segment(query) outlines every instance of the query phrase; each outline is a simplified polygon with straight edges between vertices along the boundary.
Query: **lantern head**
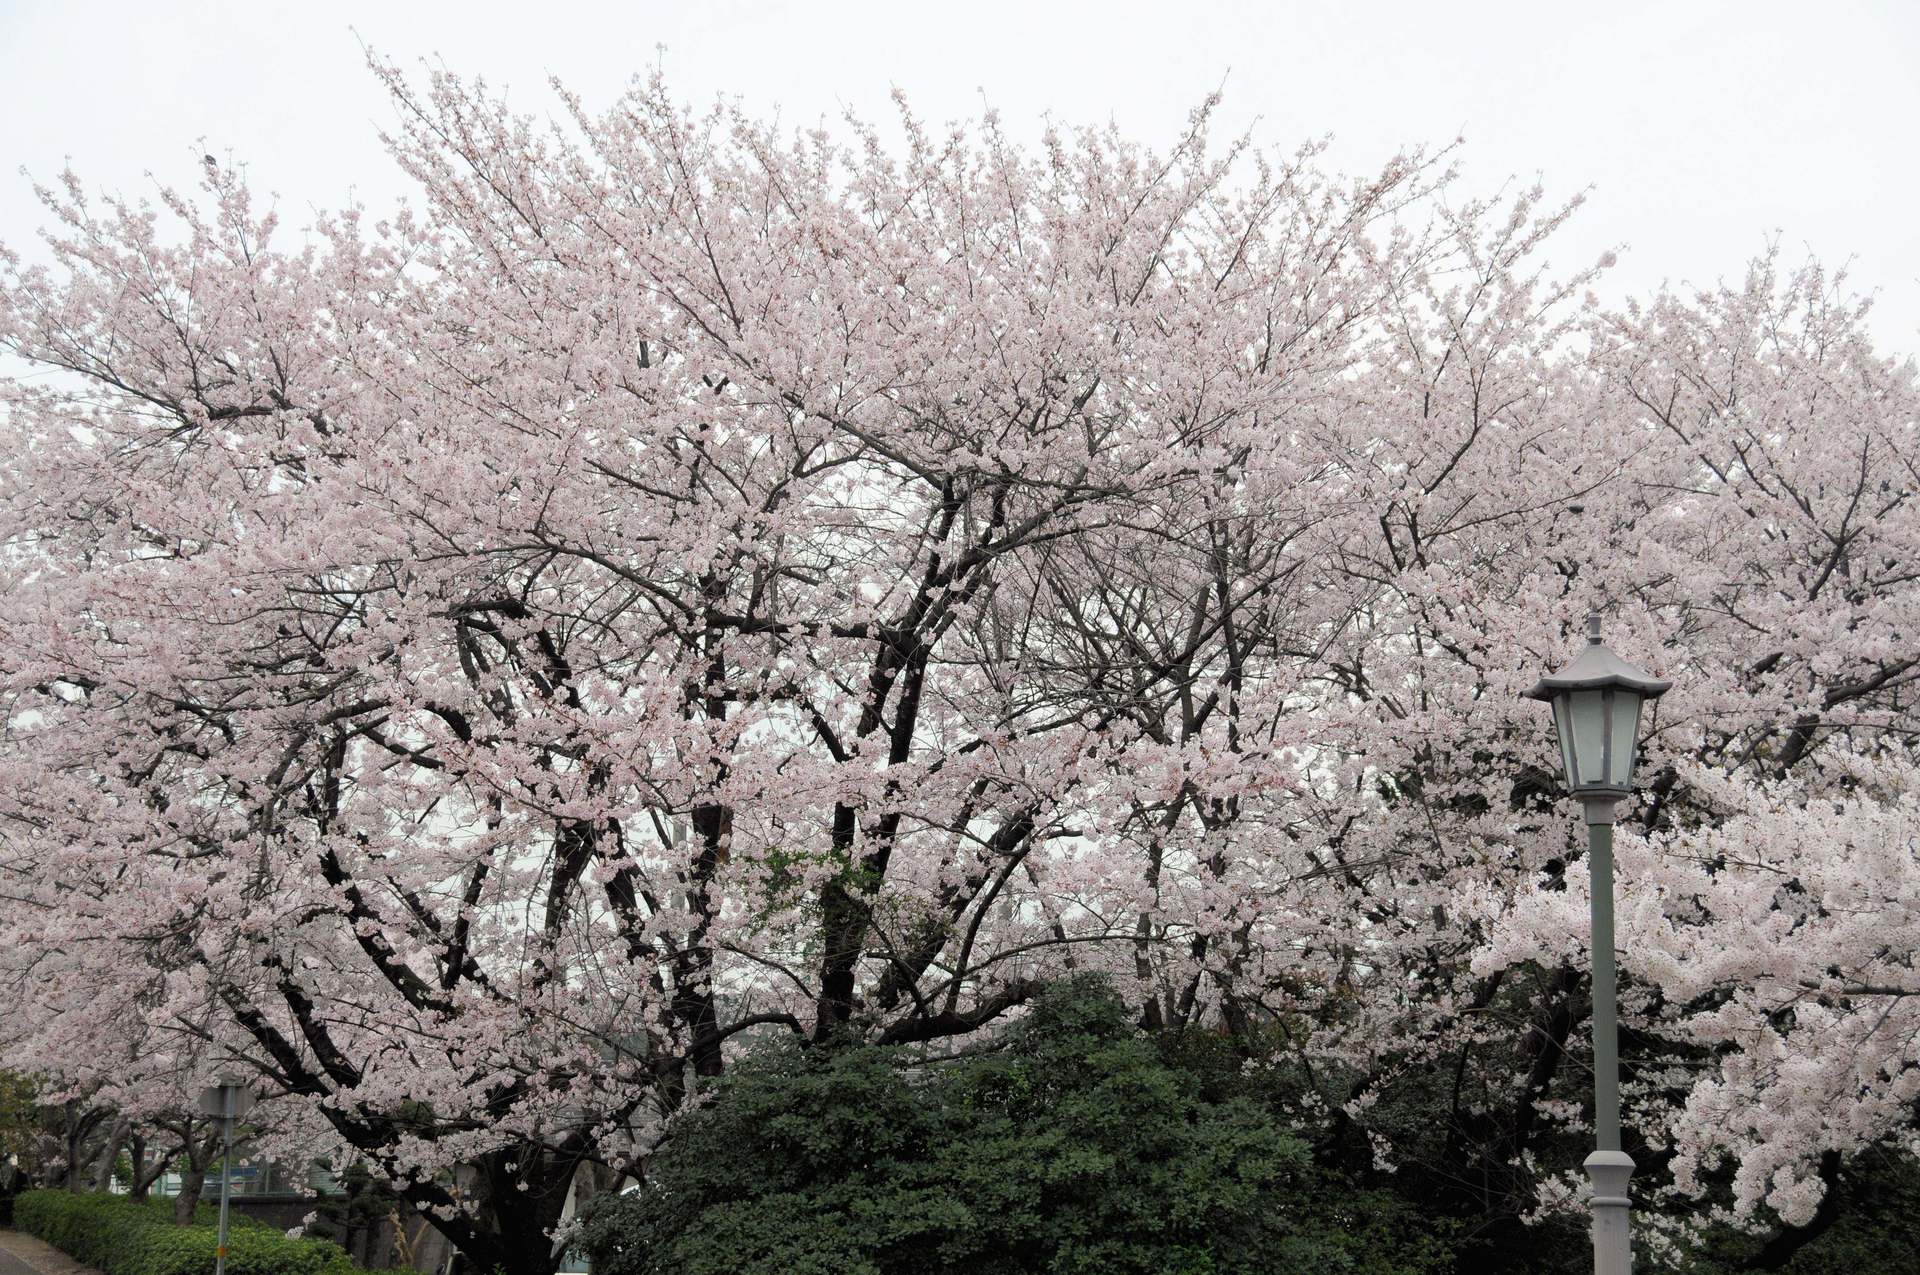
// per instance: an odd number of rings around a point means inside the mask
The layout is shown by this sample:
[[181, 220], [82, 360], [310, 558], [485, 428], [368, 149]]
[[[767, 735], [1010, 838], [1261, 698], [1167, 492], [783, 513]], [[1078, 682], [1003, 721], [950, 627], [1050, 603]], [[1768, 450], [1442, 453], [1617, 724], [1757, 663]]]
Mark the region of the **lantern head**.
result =
[[1588, 645], [1569, 666], [1537, 682], [1525, 695], [1551, 703], [1567, 781], [1571, 794], [1591, 805], [1618, 801], [1631, 791], [1638, 750], [1639, 721], [1644, 704], [1664, 693], [1672, 685], [1621, 659], [1601, 644], [1599, 614], [1588, 617]]

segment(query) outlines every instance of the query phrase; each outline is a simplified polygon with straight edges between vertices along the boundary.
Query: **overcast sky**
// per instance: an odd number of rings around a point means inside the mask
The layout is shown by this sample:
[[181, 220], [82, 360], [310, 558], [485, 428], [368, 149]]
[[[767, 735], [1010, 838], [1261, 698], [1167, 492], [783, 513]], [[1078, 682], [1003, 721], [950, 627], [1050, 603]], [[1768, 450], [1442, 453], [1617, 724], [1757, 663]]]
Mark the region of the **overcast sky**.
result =
[[1879, 294], [1874, 328], [1886, 350], [1920, 354], [1920, 3], [1910, 0], [1830, 0], [1573, 4], [1424, 0], [1383, 3], [863, 3], [403, 3], [101, 3], [0, 0], [0, 243], [26, 251], [43, 218], [24, 175], [51, 179], [68, 159], [90, 184], [135, 194], [156, 179], [190, 186], [203, 151], [246, 163], [256, 188], [277, 192], [287, 221], [354, 196], [378, 209], [406, 189], [375, 137], [392, 113], [363, 63], [361, 42], [402, 61], [435, 56], [457, 72], [483, 74], [524, 110], [550, 112], [549, 74], [599, 106], [611, 101], [631, 76], [663, 63], [675, 96], [704, 102], [722, 91], [796, 126], [837, 120], [846, 106], [883, 120], [893, 85], [935, 122], [978, 114], [984, 99], [1028, 135], [1046, 114], [1067, 123], [1116, 121], [1133, 136], [1164, 144], [1206, 92], [1225, 81], [1224, 121], [1282, 149], [1330, 132], [1334, 167], [1374, 169], [1402, 144], [1466, 138], [1465, 181], [1477, 191], [1541, 175], [1554, 193], [1592, 188], [1591, 200], [1550, 256], [1571, 266], [1622, 248], [1608, 293], [1644, 293], [1665, 280], [1701, 285], [1734, 279], [1776, 233], [1789, 261], [1850, 262], [1854, 287]]

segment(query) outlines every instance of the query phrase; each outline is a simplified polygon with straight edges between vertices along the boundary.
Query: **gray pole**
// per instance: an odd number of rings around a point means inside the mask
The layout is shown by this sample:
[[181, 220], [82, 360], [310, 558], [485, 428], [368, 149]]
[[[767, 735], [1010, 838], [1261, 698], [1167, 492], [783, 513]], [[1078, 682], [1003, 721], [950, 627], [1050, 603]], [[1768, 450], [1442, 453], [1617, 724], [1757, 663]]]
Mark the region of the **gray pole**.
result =
[[225, 1109], [221, 1118], [223, 1139], [223, 1152], [215, 1275], [224, 1275], [225, 1271], [227, 1251], [231, 1156], [231, 1136], [234, 1118], [235, 1090], [228, 1088], [223, 1095]]
[[1614, 798], [1592, 798], [1584, 800], [1589, 836], [1591, 892], [1593, 1039], [1595, 1098], [1596, 1149], [1584, 1163], [1592, 1185], [1592, 1229], [1595, 1275], [1631, 1275], [1631, 1262], [1628, 1182], [1635, 1164], [1621, 1149], [1618, 1063], [1616, 981], [1613, 909], [1612, 827], [1615, 810]]

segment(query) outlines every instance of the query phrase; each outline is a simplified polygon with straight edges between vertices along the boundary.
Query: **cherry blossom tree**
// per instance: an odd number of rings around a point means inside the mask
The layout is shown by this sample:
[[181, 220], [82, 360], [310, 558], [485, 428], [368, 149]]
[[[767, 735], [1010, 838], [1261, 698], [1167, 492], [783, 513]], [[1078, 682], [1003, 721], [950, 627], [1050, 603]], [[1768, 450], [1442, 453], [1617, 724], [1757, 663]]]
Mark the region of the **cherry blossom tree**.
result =
[[[1372, 1094], [1417, 1070], [1451, 1077], [1448, 1155], [1474, 1160], [1513, 1225], [1536, 1202], [1529, 1158], [1548, 1128], [1579, 1127], [1583, 877], [1538, 708], [1516, 697], [1600, 605], [1618, 649], [1677, 682], [1651, 726], [1646, 800], [1621, 837], [1629, 1115], [1680, 1193], [1733, 1162], [1738, 1218], [1813, 1219], [1825, 1160], [1913, 1130], [1912, 945], [1876, 923], [1914, 867], [1915, 373], [1874, 354], [1836, 282], [1762, 260], [1744, 288], [1607, 313], [1545, 251], [1573, 204], [1459, 198], [1445, 152], [1404, 154], [1361, 181], [1208, 136], [1209, 105], [1164, 155], [1095, 129], [1015, 145], [996, 119], [937, 133], [901, 107], [902, 146], [862, 123], [788, 136], [733, 109], [681, 109], [657, 80], [545, 129], [467, 82], [376, 65], [399, 111], [390, 149], [422, 199], [383, 218], [351, 208], [290, 237], [229, 165], [155, 207], [49, 189], [53, 270], [8, 261], [0, 344], [38, 371], [4, 380], [0, 851], [11, 1066], [173, 1093], [236, 1066], [269, 1091], [282, 1145], [364, 1159], [481, 1268], [542, 1269], [575, 1175], [637, 1168], [665, 1118], [758, 1034], [933, 1044], [989, 1030], [1064, 971], [1109, 972], [1153, 1026], [1307, 1024], [1287, 1048], [1352, 1078], [1337, 1117], [1365, 1128]], [[1781, 1092], [1827, 1104], [1788, 1119]]]

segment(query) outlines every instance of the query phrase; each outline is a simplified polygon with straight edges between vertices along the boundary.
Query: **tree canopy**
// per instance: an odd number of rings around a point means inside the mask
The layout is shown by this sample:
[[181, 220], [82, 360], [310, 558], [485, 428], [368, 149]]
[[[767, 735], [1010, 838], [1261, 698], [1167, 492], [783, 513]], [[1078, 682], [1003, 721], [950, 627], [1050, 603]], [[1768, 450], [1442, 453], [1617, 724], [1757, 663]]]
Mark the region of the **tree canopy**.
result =
[[[1920, 677], [1920, 454], [1915, 366], [1876, 353], [1842, 279], [1764, 254], [1743, 280], [1606, 308], [1591, 293], [1604, 263], [1552, 263], [1552, 234], [1579, 201], [1463, 192], [1450, 151], [1405, 153], [1360, 179], [1209, 133], [1210, 106], [1164, 154], [1105, 129], [1054, 129], [1024, 148], [991, 116], [970, 127], [783, 132], [734, 108], [682, 108], [659, 80], [544, 124], [444, 71], [414, 79], [377, 62], [398, 111], [389, 146], [420, 199], [391, 213], [349, 207], [290, 232], [229, 164], [153, 205], [50, 187], [52, 267], [1, 261], [0, 347], [31, 370], [0, 378], [0, 893], [1, 1060], [139, 1111], [181, 1103], [211, 1071], [244, 1070], [285, 1144], [362, 1160], [481, 1266], [538, 1271], [575, 1177], [643, 1167], [669, 1116], [763, 1035], [965, 1045], [1068, 972], [1104, 971], [1146, 1028], [1207, 1025], [1350, 1082], [1334, 1103], [1386, 1164], [1439, 1149], [1501, 1226], [1577, 1206], [1571, 1172], [1538, 1152], [1584, 1122], [1585, 882], [1544, 716], [1516, 693], [1564, 657], [1592, 608], [1619, 652], [1674, 682], [1645, 735], [1645, 792], [1619, 829], [1627, 1138], [1663, 1208], [1715, 1196], [1737, 1223], [1807, 1231], [1846, 1156], [1913, 1140], [1920, 1018], [1915, 679]], [[1436, 1127], [1369, 1124], [1378, 1095], [1410, 1076], [1440, 1087]]]

